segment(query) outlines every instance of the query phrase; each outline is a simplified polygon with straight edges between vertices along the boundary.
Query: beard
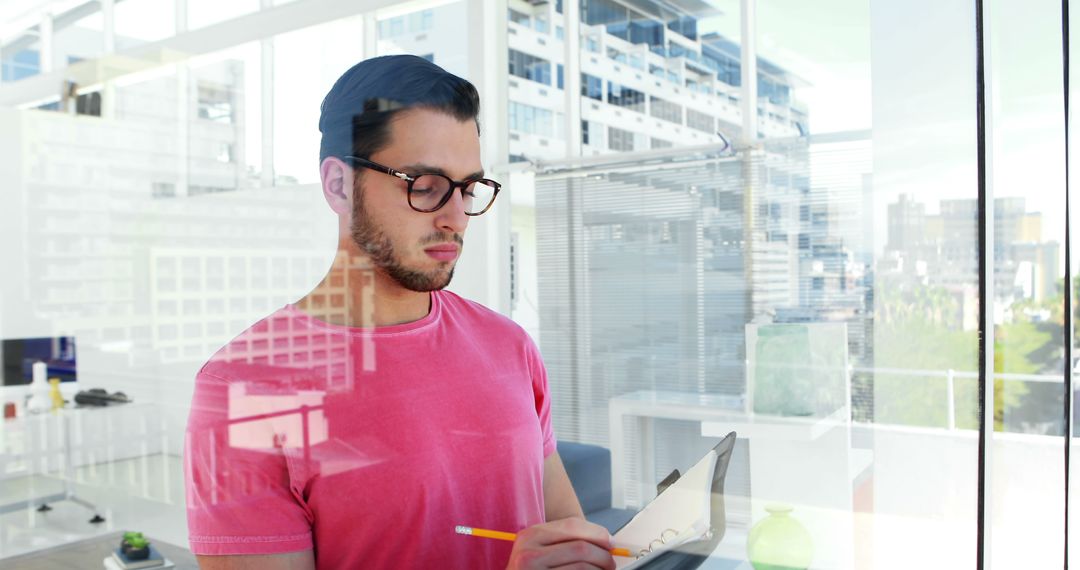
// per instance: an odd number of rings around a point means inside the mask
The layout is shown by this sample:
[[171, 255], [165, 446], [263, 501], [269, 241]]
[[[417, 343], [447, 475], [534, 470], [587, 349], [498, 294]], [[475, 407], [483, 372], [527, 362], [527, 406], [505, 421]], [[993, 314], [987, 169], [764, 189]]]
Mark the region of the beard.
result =
[[[389, 237], [378, 224], [368, 216], [362, 205], [361, 193], [358, 189], [354, 194], [354, 204], [350, 232], [352, 239], [369, 257], [374, 266], [380, 270], [405, 289], [416, 292], [428, 292], [443, 289], [449, 284], [453, 276], [454, 267], [451, 263], [448, 271], [442, 267], [429, 271], [423, 271], [406, 266], [397, 254]], [[419, 245], [436, 244], [452, 242], [463, 246], [463, 239], [459, 234], [453, 233], [435, 232], [422, 239]]]

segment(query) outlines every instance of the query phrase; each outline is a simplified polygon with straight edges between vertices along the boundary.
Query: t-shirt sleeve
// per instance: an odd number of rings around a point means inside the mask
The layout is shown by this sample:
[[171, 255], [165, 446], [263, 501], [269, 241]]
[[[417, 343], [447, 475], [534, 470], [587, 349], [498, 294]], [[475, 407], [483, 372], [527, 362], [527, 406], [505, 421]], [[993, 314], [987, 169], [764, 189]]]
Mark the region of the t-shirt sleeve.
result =
[[529, 364], [535, 402], [535, 406], [541, 429], [543, 441], [543, 456], [546, 458], [556, 451], [556, 439], [553, 432], [551, 416], [551, 399], [546, 370], [538, 350], [534, 343], [529, 338], [527, 347]]
[[192, 552], [198, 555], [276, 554], [312, 549], [312, 514], [303, 501], [302, 489], [293, 483], [280, 436], [275, 435], [273, 419], [229, 422], [230, 417], [252, 417], [251, 411], [230, 403], [230, 394], [239, 401], [243, 386], [202, 371], [197, 378], [185, 439], [184, 467], [189, 540]]

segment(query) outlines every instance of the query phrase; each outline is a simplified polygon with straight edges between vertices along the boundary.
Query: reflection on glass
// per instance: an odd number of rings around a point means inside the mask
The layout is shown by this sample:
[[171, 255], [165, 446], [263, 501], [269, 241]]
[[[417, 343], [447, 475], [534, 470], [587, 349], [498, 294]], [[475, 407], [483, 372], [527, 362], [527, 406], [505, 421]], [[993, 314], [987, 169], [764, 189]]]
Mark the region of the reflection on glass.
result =
[[[994, 545], [991, 562], [996, 566], [1064, 567], [1064, 414], [1062, 382], [1064, 369], [1063, 243], [1065, 234], [1064, 189], [1064, 115], [1062, 105], [1061, 6], [1022, 11], [1006, 3], [994, 4], [989, 32], [994, 39], [992, 59], [994, 78], [991, 112], [994, 203], [994, 351], [995, 385], [992, 483], [996, 492], [992, 495]], [[1030, 168], [1035, 160], [1041, 167]]]
[[276, 185], [307, 184], [318, 182], [319, 114], [319, 102], [342, 73], [363, 58], [362, 17], [351, 17], [279, 35], [274, 38], [273, 93], [273, 148], [274, 178]]
[[[779, 500], [809, 529], [822, 568], [905, 568], [926, 566], [973, 567], [979, 330], [972, 6], [878, 1], [758, 2], [758, 150], [739, 147], [743, 97], [739, 2], [583, 1], [577, 65], [564, 60], [565, 31], [573, 29], [559, 2], [510, 1], [507, 67], [487, 72], [507, 83], [510, 160], [550, 162], [568, 157], [566, 136], [580, 132], [583, 156], [715, 144], [711, 151], [637, 163], [530, 167], [512, 173], [513, 314], [539, 341], [550, 370], [559, 436], [610, 448], [616, 505], [638, 507], [654, 495], [656, 483], [736, 425], [740, 433], [728, 493], [729, 549]], [[129, 393], [140, 405], [131, 418], [41, 421], [44, 434], [75, 430], [91, 449], [67, 462], [59, 446], [41, 449], [47, 477], [182, 510], [178, 456], [193, 367], [213, 354], [251, 375], [227, 388], [210, 385], [224, 427], [204, 431], [243, 465], [279, 453], [335, 476], [382, 461], [377, 445], [335, 438], [335, 419], [358, 413], [328, 397], [355, 388], [348, 374], [375, 370], [377, 346], [331, 333], [366, 276], [338, 271], [302, 307], [260, 322], [321, 276], [333, 227], [317, 192], [318, 103], [334, 79], [366, 53], [361, 19], [355, 16], [191, 59], [138, 65], [103, 87], [19, 102], [41, 110], [0, 112], [2, 138], [17, 150], [0, 218], [4, 232], [2, 308], [4, 336], [74, 335], [80, 344], [80, 379]], [[1000, 5], [993, 24], [995, 236], [994, 566], [1060, 568], [1062, 381], [1064, 341], [1064, 307], [1059, 15], [1053, 9]], [[376, 53], [415, 52], [462, 76], [471, 64], [461, 43], [468, 3], [394, 7], [376, 15]], [[19, 82], [51, 68], [77, 70], [104, 54], [102, 16], [80, 5], [53, 18], [53, 59], [43, 63], [38, 24], [2, 40], [0, 83]], [[173, 0], [116, 1], [116, 52], [254, 14], [262, 3], [187, 1], [187, 22], [177, 22]], [[580, 130], [569, 129], [563, 80], [580, 72]], [[113, 471], [95, 467], [120, 439], [110, 428], [148, 447], [122, 451]], [[258, 498], [266, 480], [210, 483]], [[10, 428], [0, 434], [1, 450], [22, 454], [27, 439]], [[2, 475], [22, 476], [34, 458], [1, 465]], [[419, 406], [409, 393], [394, 404], [404, 416]], [[1077, 533], [1078, 485], [1072, 486], [1071, 534]], [[22, 530], [17, 549], [44, 536]]]
[[[1080, 567], [1080, 549], [1074, 546], [1080, 542], [1080, 410], [1076, 407], [1080, 401], [1080, 376], [1077, 365], [1080, 352], [1077, 341], [1080, 336], [1080, 285], [1080, 259], [1078, 255], [1080, 220], [1077, 195], [1078, 150], [1077, 142], [1080, 138], [1076, 125], [1076, 110], [1077, 92], [1074, 88], [1077, 83], [1077, 71], [1076, 62], [1080, 61], [1080, 42], [1071, 41], [1069, 45], [1069, 65], [1070, 83], [1063, 85], [1070, 95], [1069, 122], [1065, 125], [1068, 131], [1069, 153], [1065, 158], [1070, 175], [1066, 189], [1068, 196], [1069, 251], [1070, 257], [1067, 261], [1070, 273], [1063, 283], [1071, 283], [1071, 303], [1062, 307], [1072, 317], [1072, 330], [1065, 342], [1072, 342], [1072, 359], [1065, 364], [1062, 370], [1070, 376], [1072, 390], [1065, 389], [1062, 400], [1071, 410], [1071, 429], [1067, 431], [1069, 453], [1068, 478], [1065, 482], [1068, 486], [1066, 543], [1069, 547], [1066, 562], [1070, 567]], [[1080, 11], [1071, 11], [1068, 25], [1075, 30], [1080, 24]]]
[[232, 0], [224, 3], [211, 0], [184, 0], [187, 12], [187, 28], [194, 30], [243, 16], [259, 10], [261, 0]]
[[[950, 45], [949, 57], [936, 56], [934, 70], [913, 68], [912, 46], [884, 29], [923, 26], [887, 7], [847, 1], [835, 7], [759, 6], [759, 132], [766, 141], [760, 149], [717, 147], [670, 162], [661, 155], [634, 165], [554, 163], [536, 173], [537, 278], [523, 287], [535, 287], [540, 343], [553, 380], [556, 425], [561, 437], [611, 446], [616, 505], [639, 506], [651, 498], [653, 485], [674, 467], [684, 466], [703, 443], [734, 428], [745, 438], [733, 469], [742, 474], [729, 509], [729, 525], [746, 529], [764, 517], [770, 500], [790, 504], [813, 538], [816, 565], [832, 568], [917, 566], [908, 549], [909, 540], [926, 541], [944, 564], [971, 565], [974, 559], [977, 383], [977, 270], [973, 38], [955, 34], [974, 18], [967, 10], [941, 10], [932, 34]], [[610, 77], [602, 66], [623, 64], [632, 44], [636, 6], [611, 2], [593, 6], [603, 58], [582, 55], [582, 127], [585, 150], [636, 151], [681, 143], [662, 128], [672, 121], [693, 131], [739, 134], [740, 53], [737, 4], [733, 15], [702, 16], [688, 38], [664, 31], [666, 55], [684, 63], [676, 83], [700, 97], [711, 89], [720, 106], [706, 107], [675, 91], [664, 66], [649, 67], [648, 82], [635, 83], [632, 69]], [[836, 134], [811, 141], [773, 142], [810, 132]], [[635, 112], [647, 114], [648, 135], [638, 137]], [[688, 72], [699, 67], [709, 72], [688, 84]], [[589, 101], [594, 76], [603, 101]], [[873, 135], [869, 131], [871, 86], [874, 94]], [[808, 33], [813, 21], [832, 33]], [[519, 201], [523, 219], [532, 205]]]
[[176, 18], [175, 0], [124, 0], [115, 4], [116, 51], [119, 51], [142, 44], [161, 40], [173, 36], [178, 30]]
[[0, 81], [11, 82], [34, 76], [42, 72], [42, 67], [40, 43], [37, 39], [37, 34], [31, 31], [4, 43], [0, 49]]

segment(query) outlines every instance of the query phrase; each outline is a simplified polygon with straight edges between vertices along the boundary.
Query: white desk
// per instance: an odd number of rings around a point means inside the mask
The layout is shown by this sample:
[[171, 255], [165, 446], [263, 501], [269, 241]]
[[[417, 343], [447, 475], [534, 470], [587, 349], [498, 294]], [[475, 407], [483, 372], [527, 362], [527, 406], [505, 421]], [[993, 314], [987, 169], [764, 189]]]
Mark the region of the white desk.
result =
[[4, 420], [0, 427], [0, 478], [37, 475], [58, 475], [64, 481], [64, 492], [45, 496], [34, 496], [0, 505], [0, 514], [60, 500], [74, 501], [96, 512], [96, 507], [74, 496], [75, 467], [104, 464], [106, 481], [118, 481], [115, 462], [122, 459], [140, 458], [143, 475], [140, 479], [144, 487], [148, 485], [149, 457], [167, 448], [164, 420], [156, 403], [130, 403], [103, 407], [70, 407], [52, 412], [25, 415], [19, 418]]
[[[738, 396], [651, 390], [633, 392], [612, 398], [609, 402], [609, 431], [612, 462], [612, 500], [614, 508], [639, 507], [655, 494], [655, 481], [627, 481], [625, 474], [627, 445], [623, 428], [624, 418], [636, 418], [640, 430], [642, 451], [638, 468], [644, 479], [649, 479], [655, 468], [653, 420], [665, 419], [707, 422], [723, 426], [723, 432], [736, 431], [740, 439], [806, 440], [811, 442], [836, 427], [848, 424], [846, 407], [825, 418], [789, 418], [749, 414], [743, 409], [744, 401]], [[721, 436], [724, 434], [702, 433], [707, 436]]]

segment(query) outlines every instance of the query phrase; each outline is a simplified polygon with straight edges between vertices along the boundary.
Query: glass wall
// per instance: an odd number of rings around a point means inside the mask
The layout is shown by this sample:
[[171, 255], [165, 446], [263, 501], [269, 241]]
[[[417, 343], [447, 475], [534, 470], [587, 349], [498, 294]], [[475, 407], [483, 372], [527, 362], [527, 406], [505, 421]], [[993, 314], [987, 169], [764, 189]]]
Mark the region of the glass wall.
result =
[[[301, 308], [334, 326], [372, 281], [370, 270], [330, 274], [338, 228], [319, 185], [320, 103], [339, 75], [366, 56], [418, 54], [480, 87], [485, 173], [505, 183], [494, 211], [470, 222], [470, 244], [452, 289], [485, 291], [482, 301], [513, 319], [537, 345], [547, 371], [555, 436], [601, 454], [600, 503], [586, 502], [586, 516], [615, 528], [657, 495], [659, 482], [689, 467], [731, 430], [739, 434], [725, 480], [725, 534], [714, 556], [732, 566], [759, 562], [827, 569], [975, 568], [980, 530], [980, 337], [992, 341], [988, 502], [991, 564], [1003, 568], [1061, 568], [1065, 555], [1065, 483], [1080, 480], [1062, 452], [1077, 437], [1066, 421], [1066, 354], [1065, 320], [1080, 291], [1066, 276], [1066, 188], [1060, 7], [987, 2], [986, 187], [980, 187], [976, 15], [972, 4], [854, 0], [760, 2], [746, 15], [740, 1], [581, 0], [570, 14], [561, 2], [384, 2], [365, 14], [309, 0], [235, 2], [126, 0], [116, 2], [111, 54], [100, 3], [57, 3], [50, 45], [44, 47], [39, 17], [0, 41], [1, 236], [0, 335], [4, 340], [76, 338], [79, 381], [60, 383], [63, 398], [98, 386], [135, 402], [97, 415], [25, 414], [26, 387], [4, 386], [4, 400], [18, 405], [0, 435], [0, 558], [135, 525], [168, 544], [189, 544], [181, 462], [197, 372], [215, 353], [273, 374], [229, 396], [236, 419], [337, 405], [375, 365], [325, 331], [299, 333], [295, 321], [248, 327], [320, 286]], [[358, 443], [319, 412], [272, 435], [239, 429], [229, 448], [327, 452]], [[781, 516], [796, 520], [810, 546], [782, 550], [807, 557], [771, 559], [751, 539]], [[980, 310], [980, 252], [993, 262], [988, 329]], [[108, 523], [85, 523], [86, 508], [54, 498], [71, 493], [94, 504]], [[69, 94], [40, 79], [51, 68], [78, 80]], [[248, 28], [259, 11], [274, 25], [261, 35]], [[1069, 534], [1076, 535], [1077, 485], [1072, 485]], [[292, 25], [280, 15], [300, 12], [316, 22]], [[485, 386], [455, 377], [470, 395]], [[419, 413], [408, 429], [431, 427]], [[35, 511], [45, 495], [56, 512]], [[744, 17], [755, 41], [742, 41]]]
[[[769, 518], [768, 503], [784, 502], [809, 530], [820, 568], [904, 568], [925, 565], [925, 552], [934, 552], [934, 567], [975, 567], [978, 533], [979, 379], [979, 158], [975, 79], [975, 15], [970, 6], [912, 5], [848, 1], [824, 4], [762, 3], [756, 7], [758, 149], [739, 144], [741, 83], [715, 63], [724, 55], [739, 61], [740, 3], [717, 3], [724, 13], [697, 20], [717, 81], [712, 86], [735, 116], [714, 119], [735, 147], [641, 157], [546, 164], [536, 170], [535, 230], [522, 222], [515, 230], [535, 233], [537, 334], [554, 382], [560, 436], [611, 447], [616, 502], [634, 508], [654, 497], [656, 484], [674, 469], [683, 469], [729, 429], [742, 436], [727, 488], [729, 526], [748, 530]], [[1060, 567], [1064, 532], [1061, 429], [1062, 295], [1064, 225], [1059, 15], [1053, 8], [1021, 16], [998, 6], [989, 33], [993, 138], [994, 309], [995, 391], [991, 498], [994, 565]], [[637, 151], [630, 118], [609, 128], [601, 143], [590, 119], [588, 150]], [[645, 112], [657, 117], [674, 89], [662, 82]], [[605, 78], [609, 105], [622, 103], [623, 82]], [[688, 103], [685, 116], [701, 129], [714, 118]], [[677, 44], [678, 55], [697, 64], [692, 46]], [[782, 126], [794, 127], [799, 142], [787, 142]], [[583, 118], [601, 109], [583, 99]]]
[[[1080, 428], [1078, 422], [1077, 404], [1080, 386], [1076, 363], [1080, 350], [1077, 345], [1078, 315], [1077, 311], [1078, 301], [1077, 285], [1080, 281], [1080, 259], [1078, 255], [1080, 216], [1077, 208], [1078, 200], [1076, 173], [1080, 163], [1077, 144], [1079, 133], [1076, 109], [1078, 77], [1076, 61], [1080, 61], [1080, 44], [1073, 39], [1069, 43], [1068, 82], [1065, 86], [1069, 95], [1070, 106], [1067, 125], [1068, 141], [1067, 167], [1069, 172], [1067, 189], [1069, 202], [1067, 243], [1068, 247], [1067, 270], [1065, 282], [1071, 294], [1065, 310], [1072, 320], [1072, 328], [1065, 341], [1071, 344], [1071, 358], [1068, 362], [1070, 383], [1064, 391], [1062, 399], [1071, 414], [1063, 414], [1066, 420], [1069, 452], [1067, 470], [1068, 499], [1066, 505], [1068, 511], [1066, 544], [1068, 548], [1067, 564], [1071, 567], [1080, 567], [1080, 550], [1075, 545], [1080, 542]], [[1069, 15], [1069, 28], [1075, 31], [1080, 24], [1080, 13], [1073, 11]]]
[[[991, 2], [990, 56], [992, 79], [991, 148], [994, 203], [994, 349], [995, 353], [993, 478], [993, 563], [1006, 567], [1032, 564], [1042, 567], [1063, 567], [1065, 505], [1064, 452], [1064, 317], [1065, 159], [1061, 19], [1061, 9], [1018, 10], [1008, 2]], [[1043, 490], [1038, 493], [1020, 493], [1022, 488]]]

